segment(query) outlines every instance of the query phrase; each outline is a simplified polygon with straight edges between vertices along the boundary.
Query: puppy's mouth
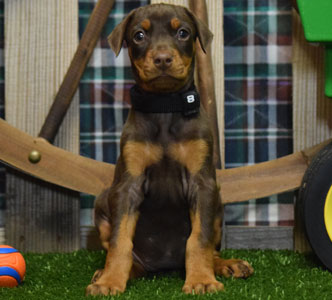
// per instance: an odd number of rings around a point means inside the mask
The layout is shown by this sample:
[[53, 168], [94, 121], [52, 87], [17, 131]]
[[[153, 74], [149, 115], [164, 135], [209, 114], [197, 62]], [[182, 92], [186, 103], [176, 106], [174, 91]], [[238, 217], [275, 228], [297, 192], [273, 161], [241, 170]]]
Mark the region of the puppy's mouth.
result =
[[149, 66], [139, 70], [138, 71], [140, 79], [147, 82], [160, 79], [162, 80], [167, 79], [180, 80], [184, 80], [188, 75], [188, 68], [186, 68], [182, 65], [183, 66], [171, 67], [164, 70]]
[[161, 73], [149, 78], [148, 80], [138, 82], [139, 85], [144, 89], [148, 91], [157, 92], [175, 92], [181, 89], [187, 82], [189, 78], [186, 76], [181, 77], [170, 74], [166, 72]]
[[188, 80], [190, 76], [188, 70], [178, 70], [174, 72], [174, 70], [164, 70], [166, 71], [158, 70], [154, 70], [154, 72], [145, 72], [146, 76], [142, 78], [141, 76], [140, 80], [145, 82], [147, 85], [152, 84], [156, 85], [157, 84], [161, 86], [166, 85], [178, 85], [176, 86], [183, 84]]
[[151, 82], [161, 80], [172, 80], [181, 81], [187, 76], [179, 76], [172, 74], [167, 73], [169, 72], [161, 72], [161, 73], [154, 76], [147, 80], [147, 82]]

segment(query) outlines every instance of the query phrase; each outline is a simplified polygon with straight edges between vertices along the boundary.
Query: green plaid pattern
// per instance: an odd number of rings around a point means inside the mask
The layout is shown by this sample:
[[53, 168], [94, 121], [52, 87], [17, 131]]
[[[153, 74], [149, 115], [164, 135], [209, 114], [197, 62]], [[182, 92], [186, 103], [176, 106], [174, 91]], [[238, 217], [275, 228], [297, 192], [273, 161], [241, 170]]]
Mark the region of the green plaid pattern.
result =
[[[287, 0], [224, 0], [225, 69], [225, 159], [227, 168], [249, 165], [277, 158], [292, 153], [292, 100], [291, 39], [291, 2]], [[257, 200], [252, 200], [246, 203], [227, 205], [225, 212], [226, 224], [233, 225], [293, 225], [293, 193], [288, 193]]]
[[[134, 82], [132, 76], [129, 58], [128, 59], [127, 49], [122, 49], [117, 59], [109, 47], [107, 37], [113, 29], [131, 10], [143, 5], [149, 4], [147, 0], [134, 0], [130, 1], [120, 0], [116, 0], [106, 25], [102, 32], [101, 37], [93, 53], [92, 57], [82, 78], [79, 86], [80, 94], [80, 149], [81, 155], [87, 156], [102, 161], [111, 163], [115, 163], [119, 154], [119, 143], [123, 125], [127, 117], [130, 105], [130, 100], [129, 91]], [[92, 224], [92, 219], [94, 197], [87, 195], [82, 195], [81, 200], [81, 226], [87, 226]], [[96, 2], [92, 0], [79, 0], [79, 30], [81, 36]]]
[[[4, 118], [4, 4], [3, 0], [0, 0], [0, 118]], [[5, 170], [2, 164], [0, 164], [0, 227], [4, 227], [4, 220], [5, 200], [5, 196], [4, 198], [5, 190]]]

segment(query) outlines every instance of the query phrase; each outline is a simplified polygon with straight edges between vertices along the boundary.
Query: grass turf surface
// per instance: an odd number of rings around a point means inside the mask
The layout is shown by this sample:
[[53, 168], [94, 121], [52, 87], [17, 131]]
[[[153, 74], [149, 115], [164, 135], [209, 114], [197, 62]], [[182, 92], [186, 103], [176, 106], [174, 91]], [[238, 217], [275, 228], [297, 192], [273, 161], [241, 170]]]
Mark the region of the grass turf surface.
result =
[[229, 258], [233, 257], [247, 260], [253, 265], [255, 272], [253, 276], [246, 280], [229, 278], [219, 278], [225, 286], [225, 291], [216, 294], [198, 295], [183, 295], [181, 289], [184, 282], [183, 274], [177, 273], [171, 273], [143, 278], [130, 281], [124, 294], [114, 297], [85, 297], [84, 292], [95, 270], [103, 267], [105, 252], [92, 252], [81, 250], [70, 254], [24, 254], [27, 265], [26, 278], [21, 286], [11, 289], [0, 289], [0, 299], [7, 300], [13, 299], [17, 300], [34, 299], [50, 300], [61, 299], [140, 299], [144, 300], [173, 299], [221, 299], [225, 300], [252, 299], [270, 300], [275, 299], [305, 299], [316, 300], [332, 299], [332, 274], [321, 268], [314, 258], [290, 251], [254, 250], [223, 250], [223, 258]]

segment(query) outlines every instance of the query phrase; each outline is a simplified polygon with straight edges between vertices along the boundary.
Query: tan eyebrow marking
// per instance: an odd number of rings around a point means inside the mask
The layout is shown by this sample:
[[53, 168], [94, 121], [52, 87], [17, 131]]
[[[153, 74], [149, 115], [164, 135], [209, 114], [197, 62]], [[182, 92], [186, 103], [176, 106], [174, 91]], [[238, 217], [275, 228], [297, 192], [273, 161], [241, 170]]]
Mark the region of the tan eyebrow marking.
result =
[[144, 19], [141, 23], [142, 28], [147, 31], [150, 29], [151, 25], [151, 24], [150, 20], [146, 19]]
[[175, 30], [176, 30], [180, 27], [181, 23], [180, 20], [175, 17], [176, 18], [172, 18], [171, 21], [171, 27]]

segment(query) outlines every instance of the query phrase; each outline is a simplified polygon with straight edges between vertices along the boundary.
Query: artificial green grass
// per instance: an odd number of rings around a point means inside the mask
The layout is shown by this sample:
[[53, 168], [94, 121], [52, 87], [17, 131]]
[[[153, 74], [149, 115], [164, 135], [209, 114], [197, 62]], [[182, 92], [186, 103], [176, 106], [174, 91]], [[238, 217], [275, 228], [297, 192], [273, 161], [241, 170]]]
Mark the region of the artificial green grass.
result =
[[[135, 299], [141, 300], [176, 299], [221, 299], [226, 300], [253, 299], [258, 300], [287, 299], [291, 300], [298, 299], [322, 300], [332, 299], [332, 274], [321, 268], [314, 258], [290, 251], [254, 250], [224, 250], [223, 257], [227, 258], [234, 257], [248, 260], [253, 266], [255, 270], [254, 275], [246, 280], [229, 278], [219, 278], [225, 286], [225, 290], [216, 294], [200, 295], [185, 295], [180, 291], [184, 282], [182, 273], [171, 273], [134, 280], [129, 282], [125, 293], [119, 296], [111, 297], [106, 299]], [[105, 299], [107, 297], [87, 298], [84, 295], [85, 288], [88, 284], [95, 270], [102, 267], [105, 259], [105, 252], [92, 252], [82, 250], [69, 254], [25, 254], [27, 269], [25, 281], [21, 286], [11, 289], [0, 289], [0, 299], [7, 300], [13, 299], [17, 300], [34, 299], [50, 300], [61, 299]]]

